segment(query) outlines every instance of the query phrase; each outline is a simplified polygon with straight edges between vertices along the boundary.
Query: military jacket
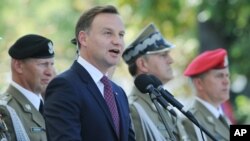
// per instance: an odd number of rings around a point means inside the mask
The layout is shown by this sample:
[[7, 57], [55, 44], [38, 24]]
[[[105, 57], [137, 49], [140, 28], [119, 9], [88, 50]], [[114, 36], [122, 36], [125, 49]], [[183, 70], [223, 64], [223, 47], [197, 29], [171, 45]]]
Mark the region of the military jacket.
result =
[[[227, 119], [226, 118], [228, 126], [226, 126], [218, 119], [202, 104], [197, 100], [195, 100], [189, 110], [194, 116], [201, 126], [202, 126], [219, 141], [229, 141], [229, 127], [230, 121]], [[203, 140], [200, 131], [200, 129], [196, 126], [189, 120], [187, 119], [183, 119], [183, 122], [184, 128], [188, 129], [186, 130], [189, 136], [192, 141], [198, 141]], [[206, 141], [212, 141], [212, 139], [204, 133], [205, 134], [203, 134]]]
[[[42, 115], [24, 95], [14, 87], [11, 85], [10, 84], [6, 92], [2, 95], [1, 95], [0, 99], [6, 101], [9, 106], [13, 108], [16, 112], [21, 121], [28, 136], [31, 141], [47, 141], [45, 126], [45, 122], [43, 117]], [[10, 134], [12, 138], [15, 138], [15, 134], [16, 133], [12, 132]], [[9, 122], [7, 125], [8, 127], [12, 127], [12, 124], [11, 126]]]
[[163, 109], [164, 118], [166, 119], [167, 123], [170, 128], [169, 132], [165, 127], [163, 122], [156, 108], [149, 95], [147, 94], [142, 94], [142, 93], [138, 91], [138, 89], [134, 87], [130, 96], [129, 95], [130, 105], [130, 110], [134, 128], [137, 141], [158, 141], [171, 140], [170, 137], [170, 131], [174, 136], [176, 140], [177, 141], [185, 140], [187, 139], [187, 135], [185, 131], [183, 126], [179, 122], [178, 118], [173, 118], [168, 111], [164, 110]]

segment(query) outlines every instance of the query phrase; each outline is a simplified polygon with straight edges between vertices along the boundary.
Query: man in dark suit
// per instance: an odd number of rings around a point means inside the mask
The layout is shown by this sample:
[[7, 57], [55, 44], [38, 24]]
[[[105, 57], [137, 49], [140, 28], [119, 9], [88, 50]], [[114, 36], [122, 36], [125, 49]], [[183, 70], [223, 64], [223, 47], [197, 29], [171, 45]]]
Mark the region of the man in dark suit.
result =
[[[17, 130], [10, 132], [11, 140], [28, 140], [27, 138], [32, 141], [47, 141], [45, 129], [45, 122], [43, 116], [39, 111], [42, 104], [43, 106], [43, 99], [41, 93], [45, 88], [48, 84], [52, 76], [54, 69], [54, 55], [53, 44], [51, 40], [46, 38], [39, 35], [31, 34], [20, 37], [9, 49], [9, 54], [11, 57], [11, 64], [12, 80], [9, 86], [6, 91], [1, 97], [1, 101], [4, 101], [5, 107], [9, 109], [5, 112], [11, 114], [9, 115], [17, 114], [14, 119], [11, 115], [11, 117], [14, 127], [15, 127], [17, 120], [14, 120], [19, 118], [21, 123], [24, 128], [23, 132], [17, 132]], [[6, 122], [7, 126], [12, 128], [11, 122]], [[15, 110], [10, 110], [6, 105], [10, 107]], [[28, 133], [28, 137], [22, 135]]]
[[123, 38], [125, 33], [124, 25], [115, 7], [111, 6], [96, 6], [84, 13], [79, 19], [76, 26], [75, 33], [78, 49], [79, 47], [79, 56], [77, 59], [69, 69], [52, 80], [48, 86], [46, 91], [45, 102], [45, 109], [44, 114], [46, 123], [48, 140], [53, 141], [134, 141], [134, 133], [131, 127], [127, 97], [123, 89], [111, 81], [106, 78], [108, 70], [119, 62], [124, 49], [124, 40]]

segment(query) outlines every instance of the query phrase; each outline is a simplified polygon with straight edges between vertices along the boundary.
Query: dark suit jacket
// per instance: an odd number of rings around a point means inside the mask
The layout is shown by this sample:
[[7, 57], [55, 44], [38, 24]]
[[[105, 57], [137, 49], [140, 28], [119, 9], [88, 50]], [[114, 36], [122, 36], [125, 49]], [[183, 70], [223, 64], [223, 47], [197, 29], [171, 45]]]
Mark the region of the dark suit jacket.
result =
[[112, 87], [115, 94], [116, 101], [120, 117], [120, 138], [119, 140], [116, 134], [115, 129], [110, 112], [106, 103], [98, 88], [89, 74], [78, 62], [74, 62], [71, 68], [65, 72], [61, 74], [53, 80], [52, 80], [47, 89], [45, 98], [44, 113], [47, 131], [47, 136], [49, 141], [119, 141], [134, 141], [134, 133], [132, 129], [131, 124], [129, 113], [128, 102], [126, 95], [122, 88], [118, 86], [112, 82]]

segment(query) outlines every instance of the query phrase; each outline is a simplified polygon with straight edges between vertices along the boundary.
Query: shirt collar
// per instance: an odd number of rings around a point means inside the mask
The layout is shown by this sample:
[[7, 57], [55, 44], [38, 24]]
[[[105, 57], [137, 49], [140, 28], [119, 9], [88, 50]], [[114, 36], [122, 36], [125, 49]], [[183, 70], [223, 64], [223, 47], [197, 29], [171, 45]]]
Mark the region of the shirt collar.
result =
[[38, 110], [39, 110], [40, 103], [41, 99], [43, 102], [43, 99], [41, 95], [42, 94], [37, 94], [30, 91], [26, 89], [17, 83], [13, 81], [11, 81], [11, 85], [13, 86], [23, 94], [30, 102], [31, 103], [32, 103], [34, 107]]
[[78, 63], [84, 67], [91, 76], [95, 83], [97, 83], [103, 76], [102, 72], [98, 70], [98, 69], [88, 62], [83, 58], [80, 56], [79, 56], [77, 60]]
[[214, 107], [213, 105], [209, 103], [198, 97], [195, 98], [206, 107], [216, 118], [219, 118], [220, 115], [224, 115], [223, 111], [221, 106], [219, 106], [219, 108]]
[[83, 58], [80, 55], [77, 60], [78, 63], [85, 68], [92, 78], [100, 91], [103, 96], [104, 90], [104, 86], [102, 82], [100, 81], [103, 76], [102, 72], [98, 70], [98, 69], [88, 62]]

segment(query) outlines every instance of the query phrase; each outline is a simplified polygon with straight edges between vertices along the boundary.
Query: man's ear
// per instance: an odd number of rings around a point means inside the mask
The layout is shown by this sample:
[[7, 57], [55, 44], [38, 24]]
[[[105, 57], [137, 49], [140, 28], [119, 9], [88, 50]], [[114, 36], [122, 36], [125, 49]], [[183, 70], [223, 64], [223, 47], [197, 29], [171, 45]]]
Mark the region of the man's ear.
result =
[[191, 81], [193, 81], [193, 83], [198, 90], [202, 90], [203, 88], [203, 82], [201, 78], [195, 78]]
[[139, 72], [147, 73], [148, 71], [148, 66], [146, 60], [142, 57], [138, 57], [140, 58], [137, 58], [135, 62]]
[[87, 37], [87, 33], [84, 31], [80, 31], [78, 35], [78, 39], [79, 43], [83, 46], [86, 46]]
[[23, 73], [23, 65], [24, 65], [22, 60], [20, 60], [12, 59], [11, 61], [13, 70], [17, 72], [19, 74]]

